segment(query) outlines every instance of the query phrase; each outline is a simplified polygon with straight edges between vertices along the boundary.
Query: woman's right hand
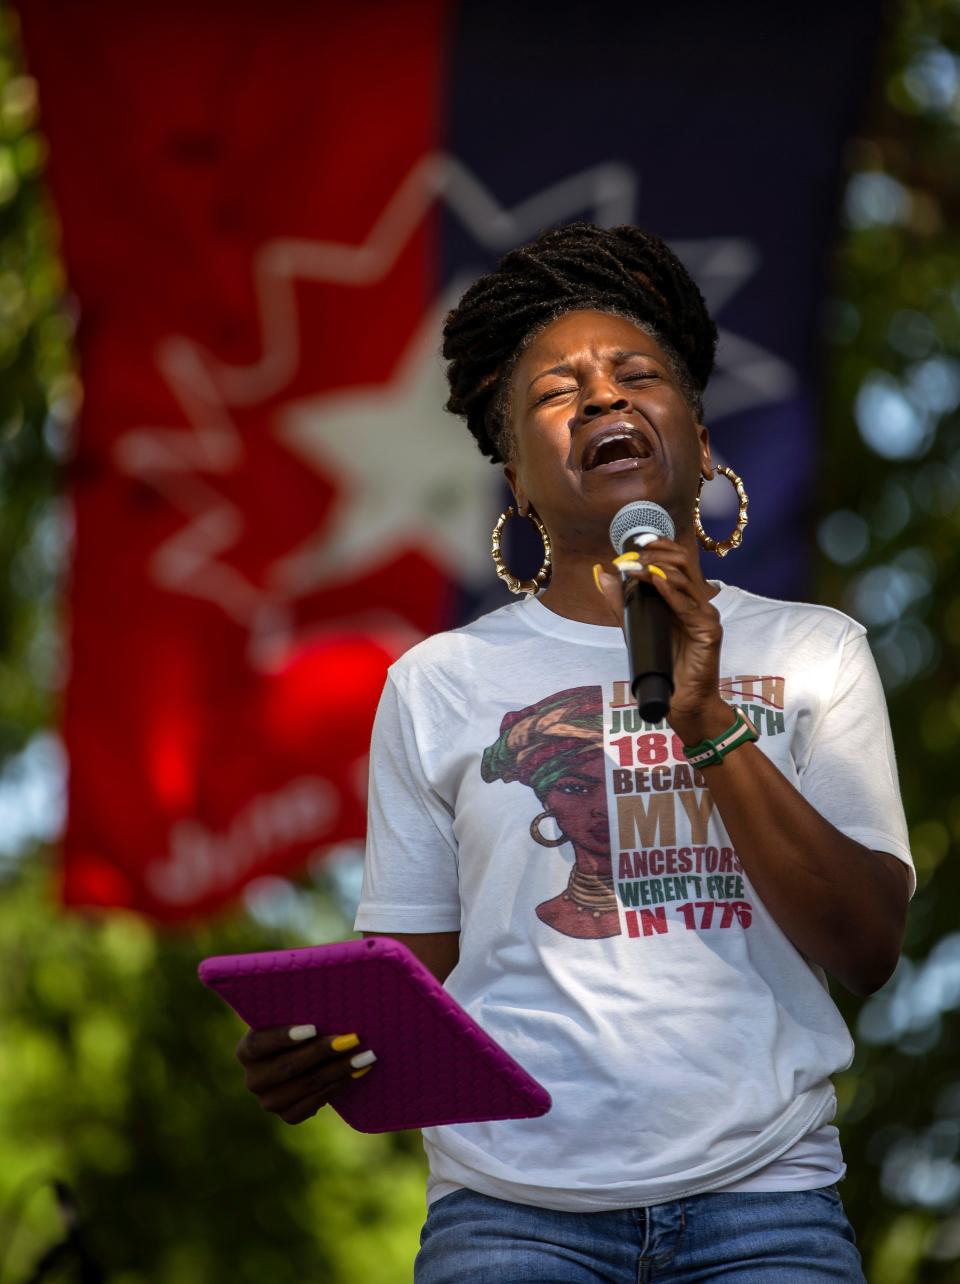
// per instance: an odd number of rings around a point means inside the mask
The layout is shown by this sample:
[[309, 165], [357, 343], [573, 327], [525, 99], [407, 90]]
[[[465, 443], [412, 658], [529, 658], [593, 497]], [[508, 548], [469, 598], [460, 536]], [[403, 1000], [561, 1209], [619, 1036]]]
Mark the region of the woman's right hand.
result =
[[246, 1086], [258, 1099], [262, 1107], [290, 1124], [299, 1123], [311, 1117], [351, 1081], [368, 1073], [376, 1057], [372, 1051], [363, 1049], [359, 1038], [353, 1033], [318, 1037], [315, 1026], [274, 1027], [248, 1032], [239, 1043], [236, 1054], [244, 1069]]

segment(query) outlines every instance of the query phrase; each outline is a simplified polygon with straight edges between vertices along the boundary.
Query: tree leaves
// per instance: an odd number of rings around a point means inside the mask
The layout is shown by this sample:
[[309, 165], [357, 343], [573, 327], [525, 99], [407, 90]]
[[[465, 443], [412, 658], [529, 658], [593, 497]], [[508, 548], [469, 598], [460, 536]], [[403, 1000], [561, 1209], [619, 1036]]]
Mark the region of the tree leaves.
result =
[[863, 1003], [837, 995], [859, 1039], [855, 1065], [838, 1081], [841, 1135], [850, 1172], [841, 1190], [859, 1237], [871, 1284], [953, 1280], [960, 1251], [960, 1220], [953, 1211], [960, 1191], [960, 1074], [958, 1066], [960, 983], [956, 905], [960, 886], [953, 855], [960, 833], [960, 800], [955, 763], [960, 731], [960, 271], [958, 142], [960, 138], [960, 10], [956, 5], [912, 0], [897, 14], [863, 138], [851, 148], [851, 174], [826, 330], [831, 359], [825, 394], [821, 472], [820, 599], [845, 608], [865, 623], [887, 688], [902, 785], [919, 881], [908, 928], [904, 962], [887, 988]]

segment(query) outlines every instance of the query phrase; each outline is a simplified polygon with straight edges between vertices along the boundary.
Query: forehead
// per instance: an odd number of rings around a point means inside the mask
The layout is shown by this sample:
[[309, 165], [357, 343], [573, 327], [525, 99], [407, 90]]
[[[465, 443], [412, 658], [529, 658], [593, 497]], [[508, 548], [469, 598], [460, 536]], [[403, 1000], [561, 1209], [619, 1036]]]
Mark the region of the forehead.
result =
[[601, 747], [597, 746], [596, 752], [585, 756], [578, 756], [578, 759], [562, 776], [558, 777], [558, 782], [573, 779], [580, 779], [592, 782], [605, 775], [605, 762]]
[[648, 334], [632, 321], [595, 310], [581, 310], [568, 313], [552, 322], [534, 338], [522, 356], [518, 366], [529, 378], [539, 369], [566, 364], [573, 365], [584, 359], [600, 359], [609, 352], [622, 350], [644, 352], [664, 360], [664, 355], [659, 346]]

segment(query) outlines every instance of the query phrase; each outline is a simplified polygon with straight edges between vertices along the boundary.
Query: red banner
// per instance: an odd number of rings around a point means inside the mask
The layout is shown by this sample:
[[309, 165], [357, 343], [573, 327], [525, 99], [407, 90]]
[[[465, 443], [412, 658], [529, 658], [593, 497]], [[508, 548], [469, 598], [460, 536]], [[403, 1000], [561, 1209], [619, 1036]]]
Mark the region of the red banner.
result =
[[334, 15], [326, 5], [65, 3], [31, 0], [22, 9], [27, 59], [38, 81], [68, 273], [82, 312], [79, 347], [85, 399], [71, 481], [77, 532], [70, 603], [72, 667], [64, 717], [71, 778], [64, 895], [69, 903], [130, 906], [167, 921], [210, 912], [258, 874], [291, 870], [313, 852], [362, 834], [368, 732], [387, 663], [415, 639], [446, 624], [459, 540], [446, 492], [459, 486], [484, 498], [468, 538], [489, 526], [492, 472], [456, 423], [444, 422], [436, 340], [436, 271], [430, 248], [434, 215], [442, 0], [412, 5], [367, 2]]
[[[71, 600], [73, 665], [64, 720], [71, 771], [65, 890], [69, 902], [130, 905], [169, 920], [212, 910], [261, 873], [284, 870], [363, 832], [365, 757], [371, 718], [388, 660], [417, 638], [505, 600], [487, 558], [501, 482], [460, 425], [444, 415], [438, 320], [468, 279], [544, 227], [582, 218], [605, 225], [635, 221], [666, 236], [700, 285], [720, 329], [718, 364], [705, 401], [715, 449], [745, 477], [751, 497], [749, 538], [722, 571], [751, 591], [801, 597], [816, 448], [813, 342], [843, 137], [857, 109], [879, 22], [870, 0], [828, 5], [768, 32], [767, 5], [658, 7], [626, 32], [617, 5], [557, 5], [376, 0], [351, 7], [289, 0], [122, 3], [118, 0], [23, 0], [27, 57], [38, 79], [69, 275], [81, 306], [80, 352], [86, 397], [73, 476], [78, 535]], [[703, 501], [723, 534], [733, 520], [733, 491], [721, 482]], [[609, 71], [625, 58], [643, 74]]]

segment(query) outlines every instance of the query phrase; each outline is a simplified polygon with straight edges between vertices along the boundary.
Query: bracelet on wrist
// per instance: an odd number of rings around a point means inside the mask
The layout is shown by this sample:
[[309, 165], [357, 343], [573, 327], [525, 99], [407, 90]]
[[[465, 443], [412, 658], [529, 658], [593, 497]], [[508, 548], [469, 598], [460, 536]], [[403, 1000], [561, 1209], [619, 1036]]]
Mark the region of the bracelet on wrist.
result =
[[758, 732], [740, 706], [731, 706], [736, 716], [732, 725], [718, 737], [706, 738], [694, 746], [683, 746], [683, 753], [692, 766], [699, 768], [720, 763], [726, 755], [742, 745], [758, 740]]

